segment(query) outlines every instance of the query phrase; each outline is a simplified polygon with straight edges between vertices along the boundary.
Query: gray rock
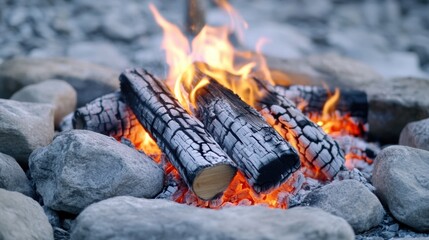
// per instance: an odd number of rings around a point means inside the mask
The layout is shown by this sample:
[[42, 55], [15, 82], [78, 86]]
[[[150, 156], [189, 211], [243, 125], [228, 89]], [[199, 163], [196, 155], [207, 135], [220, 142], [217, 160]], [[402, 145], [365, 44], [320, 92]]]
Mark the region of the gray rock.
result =
[[20, 193], [0, 189], [0, 237], [4, 240], [25, 240], [29, 239], [40, 240], [46, 240], [53, 239], [53, 230], [41, 206], [34, 200]]
[[54, 113], [53, 106], [49, 104], [29, 103], [0, 99], [0, 152], [4, 153], [11, 156], [16, 159], [21, 166], [25, 167], [28, 163], [28, 158], [32, 151], [39, 147], [48, 145], [52, 140], [54, 133]]
[[23, 170], [18, 164], [15, 159], [10, 156], [0, 153], [0, 188], [2, 188], [11, 191], [16, 191], [24, 194], [30, 197], [34, 197], [34, 192], [28, 179], [25, 174]]
[[429, 151], [429, 118], [424, 120], [408, 123], [405, 127], [401, 132], [399, 140], [399, 144], [415, 148], [417, 148]]
[[76, 92], [72, 86], [66, 82], [61, 80], [48, 80], [35, 84], [29, 85], [23, 88], [14, 94], [11, 98], [13, 100], [25, 102], [46, 103], [52, 104], [55, 108], [55, 126], [58, 127], [63, 118], [68, 114], [72, 112], [76, 109], [77, 97]]
[[117, 79], [120, 74], [106, 67], [81, 61], [64, 58], [48, 58], [44, 59], [22, 58], [17, 58], [4, 61], [0, 66], [0, 98], [9, 98], [15, 92], [28, 85], [41, 82], [50, 79], [58, 79], [66, 81], [75, 88], [78, 94], [78, 106], [81, 106], [98, 97], [114, 91], [119, 88], [119, 82]]
[[429, 80], [413, 78], [398, 78], [367, 85], [365, 89], [368, 95], [369, 107], [368, 120], [370, 128], [369, 131], [372, 136], [384, 142], [397, 143], [401, 131], [407, 123], [427, 118], [429, 117], [429, 98], [427, 97], [429, 86]]
[[419, 231], [429, 231], [429, 178], [428, 174], [429, 170], [429, 151], [422, 150], [403, 146], [391, 146], [382, 150], [375, 160], [372, 181], [376, 189], [376, 193], [382, 202], [387, 206], [394, 217], [399, 221]]
[[267, 57], [267, 63], [270, 69], [279, 71], [284, 73], [288, 76], [286, 80], [283, 84], [299, 84], [322, 85], [324, 82], [333, 87], [348, 88], [363, 89], [361, 88], [374, 82], [379, 82], [384, 79], [370, 67], [360, 62], [334, 54], [327, 54], [325, 55], [317, 55], [295, 60], [288, 60], [271, 57]]
[[92, 203], [112, 197], [125, 195], [150, 198], [156, 196], [163, 188], [163, 171], [148, 156], [118, 142], [112, 138], [93, 132], [82, 130], [71, 130], [57, 135], [49, 146], [35, 150], [30, 157], [29, 164], [32, 177], [36, 184], [36, 188], [42, 197], [45, 205], [54, 210], [77, 214]]
[[131, 197], [116, 197], [92, 205], [87, 208], [77, 217], [76, 222], [71, 232], [71, 240], [77, 239], [81, 240], [90, 239], [94, 240], [110, 238], [119, 239], [292, 239], [354, 239], [353, 231], [346, 221], [316, 208], [304, 207], [297, 207], [289, 210], [273, 209], [262, 207], [235, 207], [217, 210], [197, 208], [165, 200], [155, 200], [139, 199]]
[[115, 69], [122, 70], [128, 67], [130, 67], [130, 63], [126, 57], [113, 45], [107, 42], [80, 42], [72, 45], [68, 48], [67, 53], [69, 57], [87, 61], [99, 64], [110, 67]]
[[344, 180], [342, 181], [336, 181], [329, 184], [308, 194], [308, 195], [304, 201], [304, 204], [320, 208], [334, 215], [344, 218], [352, 227], [356, 233], [363, 232], [371, 228], [376, 226], [382, 222], [385, 212], [378, 198], [372, 193], [361, 183], [355, 180]]

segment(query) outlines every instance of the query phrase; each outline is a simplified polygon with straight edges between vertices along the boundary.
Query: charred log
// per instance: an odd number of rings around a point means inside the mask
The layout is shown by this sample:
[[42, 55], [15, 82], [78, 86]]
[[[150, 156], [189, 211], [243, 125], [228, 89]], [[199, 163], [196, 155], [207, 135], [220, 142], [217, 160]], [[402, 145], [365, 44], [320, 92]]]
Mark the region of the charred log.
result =
[[140, 122], [155, 140], [163, 152], [171, 162], [177, 169], [183, 179], [196, 195], [205, 200], [213, 198], [222, 193], [228, 186], [236, 172], [235, 164], [232, 161], [214, 140], [205, 130], [201, 122], [188, 114], [171, 94], [165, 85], [143, 69], [127, 70], [121, 74], [120, 79], [122, 92], [131, 108]]
[[[298, 106], [303, 105], [303, 108], [299, 108], [305, 113], [321, 113], [325, 104], [333, 90], [332, 90], [317, 86], [292, 85], [288, 87], [282, 86], [275, 86], [275, 91], [280, 95], [292, 101]], [[367, 96], [365, 92], [357, 90], [340, 89], [340, 98], [335, 108], [342, 114], [350, 114], [350, 116], [356, 118], [363, 123], [367, 123], [368, 105]]]
[[73, 128], [78, 129], [84, 129], [89, 130], [118, 138], [128, 136], [132, 130], [140, 124], [131, 110], [127, 105], [120, 91], [100, 97], [96, 99], [75, 111], [72, 121]]
[[197, 116], [203, 123], [206, 129], [235, 162], [240, 170], [244, 173], [250, 184], [256, 192], [261, 192], [269, 190], [281, 184], [294, 172], [300, 167], [299, 157], [295, 149], [286, 142], [272, 127], [267, 124], [259, 113], [240, 99], [235, 93], [225, 88], [213, 79], [209, 84], [198, 90], [196, 94], [197, 104]]
[[258, 102], [258, 108], [268, 123], [269, 123], [284, 137], [297, 148], [303, 165], [312, 170], [318, 175], [323, 176], [328, 179], [332, 179], [343, 167], [345, 160], [342, 152], [337, 143], [318, 126], [305, 116], [300, 110], [295, 107], [294, 103], [284, 97], [277, 94], [272, 86], [266, 83], [256, 80], [261, 90], [265, 92], [265, 97]]
[[140, 135], [146, 131], [139, 122], [135, 115], [126, 103], [122, 93], [120, 91], [100, 97], [96, 99], [84, 106], [76, 110], [72, 117], [72, 129], [82, 129], [89, 130], [113, 137], [122, 142], [123, 143], [128, 143], [134, 146], [141, 146], [145, 139]]

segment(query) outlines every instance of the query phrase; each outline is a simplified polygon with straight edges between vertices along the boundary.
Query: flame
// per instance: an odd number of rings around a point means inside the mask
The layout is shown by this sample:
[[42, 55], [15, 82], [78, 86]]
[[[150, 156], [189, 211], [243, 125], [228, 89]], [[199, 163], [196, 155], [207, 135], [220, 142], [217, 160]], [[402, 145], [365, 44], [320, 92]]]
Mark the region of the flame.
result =
[[[256, 69], [260, 69], [266, 79], [272, 82], [270, 74], [264, 58], [260, 54], [254, 59], [243, 64], [236, 64], [237, 56], [244, 56], [244, 52], [237, 51], [229, 40], [229, 35], [231, 31], [239, 32], [239, 35], [243, 36], [243, 30], [247, 28], [247, 24], [244, 20], [227, 1], [217, 1], [218, 5], [226, 11], [230, 17], [230, 25], [217, 27], [204, 26], [198, 35], [190, 43], [179, 28], [162, 17], [153, 4], [148, 5], [157, 23], [162, 27], [164, 36], [161, 47], [166, 51], [166, 61], [169, 66], [169, 71], [166, 82], [168, 86], [172, 89], [175, 96], [185, 109], [191, 112], [191, 105], [195, 106], [195, 93], [200, 88], [208, 84], [209, 79], [200, 79], [196, 78], [196, 72], [199, 71], [218, 82], [238, 95], [246, 102], [250, 105], [254, 105], [258, 90], [256, 85], [249, 77], [250, 73]], [[259, 52], [266, 40], [262, 40], [256, 45]], [[206, 63], [196, 65], [197, 62]], [[229, 75], [235, 76], [232, 79]]]
[[348, 114], [341, 115], [336, 109], [338, 103], [341, 95], [340, 91], [337, 87], [333, 94], [329, 97], [325, 103], [321, 114], [317, 113], [309, 113], [309, 117], [312, 121], [316, 123], [327, 133], [334, 136], [343, 135], [362, 136], [366, 133], [366, 128], [359, 122], [354, 119]]

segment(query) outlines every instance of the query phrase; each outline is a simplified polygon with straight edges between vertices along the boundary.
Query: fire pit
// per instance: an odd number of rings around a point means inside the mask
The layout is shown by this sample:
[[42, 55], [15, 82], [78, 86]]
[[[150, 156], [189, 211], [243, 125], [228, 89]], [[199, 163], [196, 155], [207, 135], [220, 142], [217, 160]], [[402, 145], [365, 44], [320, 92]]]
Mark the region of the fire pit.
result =
[[[287, 208], [289, 196], [293, 196], [301, 189], [305, 177], [311, 177], [317, 181], [330, 181], [341, 171], [347, 171], [344, 158], [372, 161], [366, 154], [366, 148], [357, 153], [354, 146], [350, 146], [345, 153], [338, 144], [326, 131], [337, 137], [362, 137], [365, 133], [364, 128], [368, 106], [366, 93], [358, 91], [347, 91], [343, 98], [338, 88], [334, 93], [322, 87], [313, 89], [297, 86], [276, 88], [262, 55], [238, 61], [235, 56], [247, 55], [234, 49], [228, 38], [228, 28], [205, 26], [192, 42], [192, 53], [188, 48], [186, 37], [175, 26], [164, 19], [152, 4], [151, 9], [164, 31], [163, 47], [167, 52], [167, 61], [170, 65], [169, 76], [166, 84], [143, 69], [126, 70], [120, 77], [121, 91], [100, 98], [77, 110], [72, 119], [74, 128], [91, 130], [120, 139], [129, 139], [133, 145], [159, 161], [163, 159], [162, 165], [168, 176], [168, 184], [159, 197], [202, 207], [218, 208], [229, 204], [236, 205], [267, 205], [272, 207]], [[241, 20], [230, 5], [223, 3], [234, 23]], [[339, 102], [342, 111], [335, 111]], [[306, 116], [298, 107], [305, 111]]]
[[[261, 38], [250, 52], [244, 42], [244, 31], [249, 25], [227, 1], [217, 1], [218, 11], [224, 11], [228, 20], [228, 25], [212, 26], [206, 24], [205, 6], [199, 1], [189, 0], [186, 7], [186, 33], [181, 32], [180, 27], [167, 20], [153, 4], [148, 4], [150, 12], [163, 33], [161, 48], [165, 53], [164, 63], [168, 66], [167, 74], [161, 74], [150, 66], [122, 69], [120, 74], [98, 66], [64, 59], [45, 60], [41, 68], [35, 59], [10, 59], [0, 65], [0, 81], [14, 83], [0, 86], [0, 95], [12, 92], [11, 100], [0, 100], [1, 125], [0, 132], [12, 140], [0, 137], [0, 186], [8, 190], [0, 190], [0, 209], [18, 213], [23, 209], [2, 207], [19, 201], [32, 212], [24, 224], [31, 223], [31, 216], [38, 218], [42, 229], [35, 234], [52, 238], [52, 228], [56, 239], [105, 239], [113, 236], [128, 239], [150, 238], [276, 239], [289, 236], [294, 239], [345, 239], [379, 237], [389, 239], [396, 236], [426, 237], [429, 230], [428, 182], [429, 152], [417, 148], [426, 149], [425, 139], [429, 134], [426, 121], [412, 123], [403, 129], [399, 145], [385, 148], [384, 144], [398, 142], [399, 132], [407, 123], [429, 117], [427, 100], [420, 100], [429, 81], [415, 79], [417, 88], [405, 88], [403, 93], [397, 93], [402, 80], [383, 81], [381, 76], [369, 72], [361, 75], [347, 68], [336, 68], [346, 61], [356, 72], [366, 71], [366, 67], [347, 59], [331, 55], [294, 61], [265, 56], [263, 49], [269, 40]], [[63, 79], [27, 85], [39, 81], [35, 78]], [[16, 230], [0, 223], [0, 236], [7, 229]], [[37, 75], [40, 68], [53, 70], [49, 73]], [[20, 84], [28, 86], [18, 91]], [[414, 94], [419, 101], [410, 100]], [[369, 80], [363, 85], [362, 77]]]

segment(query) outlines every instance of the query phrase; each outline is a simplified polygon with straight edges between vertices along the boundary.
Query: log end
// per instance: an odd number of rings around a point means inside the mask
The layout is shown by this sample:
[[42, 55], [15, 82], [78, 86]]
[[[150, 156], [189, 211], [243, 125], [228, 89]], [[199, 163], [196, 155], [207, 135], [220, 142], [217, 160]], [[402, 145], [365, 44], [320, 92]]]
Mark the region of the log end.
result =
[[204, 200], [209, 200], [214, 198], [223, 193], [229, 185], [236, 173], [236, 169], [232, 166], [227, 164], [220, 164], [201, 170], [195, 178], [192, 185], [192, 189], [197, 196]]

